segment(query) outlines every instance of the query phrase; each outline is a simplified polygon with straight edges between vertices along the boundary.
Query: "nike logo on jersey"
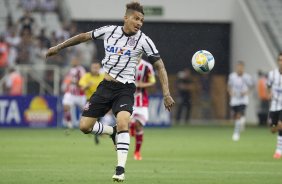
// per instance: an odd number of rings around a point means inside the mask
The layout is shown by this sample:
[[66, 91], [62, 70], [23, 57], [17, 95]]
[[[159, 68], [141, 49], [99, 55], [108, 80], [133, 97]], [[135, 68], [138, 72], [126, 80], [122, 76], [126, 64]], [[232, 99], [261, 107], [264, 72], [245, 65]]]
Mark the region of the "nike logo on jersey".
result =
[[128, 104], [123, 104], [121, 105], [119, 106], [121, 107], [126, 106]]
[[115, 53], [119, 55], [124, 55], [131, 56], [131, 51], [124, 48], [117, 47], [113, 46], [107, 46], [106, 51], [111, 53]]

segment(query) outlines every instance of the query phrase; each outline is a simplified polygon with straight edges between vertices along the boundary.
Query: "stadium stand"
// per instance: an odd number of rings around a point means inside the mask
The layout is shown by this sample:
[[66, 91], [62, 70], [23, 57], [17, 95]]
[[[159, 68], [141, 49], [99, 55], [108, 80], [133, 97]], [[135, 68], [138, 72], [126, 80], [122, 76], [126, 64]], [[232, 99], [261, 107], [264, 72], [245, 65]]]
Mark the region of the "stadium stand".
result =
[[269, 46], [273, 48], [273, 55], [277, 55], [278, 52], [282, 50], [282, 39], [281, 35], [282, 29], [282, 0], [267, 0], [269, 1], [262, 0], [258, 0], [254, 1], [250, 0], [246, 0], [247, 3], [256, 20], [259, 27], [265, 35], [269, 40], [268, 41]]

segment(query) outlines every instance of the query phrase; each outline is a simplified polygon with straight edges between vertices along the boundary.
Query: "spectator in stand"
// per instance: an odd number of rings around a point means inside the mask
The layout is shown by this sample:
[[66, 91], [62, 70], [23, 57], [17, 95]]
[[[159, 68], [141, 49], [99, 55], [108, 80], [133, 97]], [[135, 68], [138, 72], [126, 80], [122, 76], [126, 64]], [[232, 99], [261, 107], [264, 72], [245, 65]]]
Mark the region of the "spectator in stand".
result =
[[57, 30], [56, 33], [56, 37], [60, 39], [65, 40], [69, 38], [70, 38], [69, 25], [68, 23], [63, 23], [63, 26], [61, 30]]
[[20, 28], [19, 30], [22, 32], [22, 31], [27, 29], [28, 30], [32, 33], [33, 32], [33, 28], [35, 23], [35, 19], [32, 17], [31, 13], [32, 12], [26, 11], [24, 15], [21, 17], [20, 18], [18, 21], [18, 26], [19, 24]]
[[80, 32], [77, 27], [77, 24], [75, 22], [71, 22], [69, 26], [69, 31], [70, 37], [76, 36], [75, 35], [79, 32]]
[[8, 45], [5, 41], [3, 36], [1, 34], [0, 37], [0, 80], [2, 76], [3, 76], [5, 67], [8, 65], [8, 60], [9, 50]]
[[6, 23], [5, 30], [3, 34], [5, 38], [11, 35], [11, 31], [12, 33], [13, 31], [18, 29], [16, 27], [13, 23], [13, 22], [11, 14], [8, 14], [6, 19]]
[[45, 28], [42, 28], [40, 31], [40, 33], [38, 37], [37, 37], [43, 45], [45, 47], [49, 48], [51, 45], [50, 39], [46, 36], [46, 32]]
[[5, 85], [4, 83], [5, 94], [11, 96], [18, 96], [23, 94], [23, 78], [19, 72], [14, 68], [10, 68], [7, 75], [5, 77]]
[[41, 40], [37, 39], [35, 42], [35, 46], [33, 50], [32, 48], [32, 57], [31, 61], [35, 70], [34, 72], [35, 72], [38, 79], [44, 80], [45, 74], [46, 65], [45, 58], [46, 60], [45, 54], [47, 53], [47, 49], [48, 49]]
[[[65, 66], [69, 66], [69, 62], [67, 62], [73, 58], [73, 57], [77, 57], [76, 55], [72, 53], [73, 49], [72, 47], [69, 51], [68, 49], [64, 50], [58, 54], [50, 58], [46, 58], [49, 60], [46, 63], [54, 65], [57, 65], [62, 67]], [[63, 36], [62, 38], [58, 38], [55, 36], [55, 32], [52, 32], [52, 35], [50, 40], [51, 44], [55, 43], [56, 44], [63, 40]]]
[[20, 35], [21, 37], [21, 41], [19, 45], [18, 57], [16, 63], [19, 64], [30, 64], [31, 62], [31, 53], [33, 48], [34, 50], [33, 42], [33, 38], [30, 31], [28, 29], [24, 29], [21, 33]]
[[6, 41], [9, 45], [9, 50], [8, 65], [10, 66], [14, 66], [17, 58], [18, 56], [18, 51], [19, 47], [18, 49], [20, 42], [21, 44], [21, 39], [17, 34], [16, 28], [15, 30], [14, 28], [8, 36], [7, 34]]

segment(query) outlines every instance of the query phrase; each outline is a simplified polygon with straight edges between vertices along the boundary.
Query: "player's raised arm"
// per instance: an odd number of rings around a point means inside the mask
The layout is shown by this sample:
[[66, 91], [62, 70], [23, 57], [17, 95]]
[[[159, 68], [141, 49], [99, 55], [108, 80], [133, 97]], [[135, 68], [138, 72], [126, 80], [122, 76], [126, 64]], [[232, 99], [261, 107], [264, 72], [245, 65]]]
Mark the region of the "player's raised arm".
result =
[[175, 103], [175, 102], [171, 96], [170, 93], [169, 89], [167, 73], [163, 62], [161, 58], [154, 63], [154, 67], [158, 73], [158, 74], [162, 89], [164, 98], [164, 104], [167, 110], [170, 111], [172, 107]]
[[84, 33], [82, 33], [70, 38], [59, 44], [50, 48], [49, 49], [46, 54], [46, 58], [47, 57], [54, 55], [55, 55], [61, 50], [68, 47], [79, 44], [83, 42], [85, 42], [92, 39], [91, 35], [92, 33], [92, 31]]

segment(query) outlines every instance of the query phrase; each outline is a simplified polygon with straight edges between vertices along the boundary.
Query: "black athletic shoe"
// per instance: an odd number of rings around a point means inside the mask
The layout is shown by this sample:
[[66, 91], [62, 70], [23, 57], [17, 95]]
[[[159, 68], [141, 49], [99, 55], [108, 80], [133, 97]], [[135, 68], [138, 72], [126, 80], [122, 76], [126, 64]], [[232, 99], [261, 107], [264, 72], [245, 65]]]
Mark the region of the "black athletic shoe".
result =
[[110, 137], [112, 140], [114, 145], [116, 146], [116, 138], [117, 130], [116, 126], [117, 125], [113, 126], [113, 133], [114, 134], [110, 135]]
[[112, 178], [114, 180], [112, 181], [123, 182], [125, 178], [124, 172], [125, 174], [125, 171], [123, 167], [117, 166], [116, 168], [116, 172], [113, 176]]
[[94, 134], [94, 141], [97, 146], [100, 142], [99, 139], [99, 135]]

